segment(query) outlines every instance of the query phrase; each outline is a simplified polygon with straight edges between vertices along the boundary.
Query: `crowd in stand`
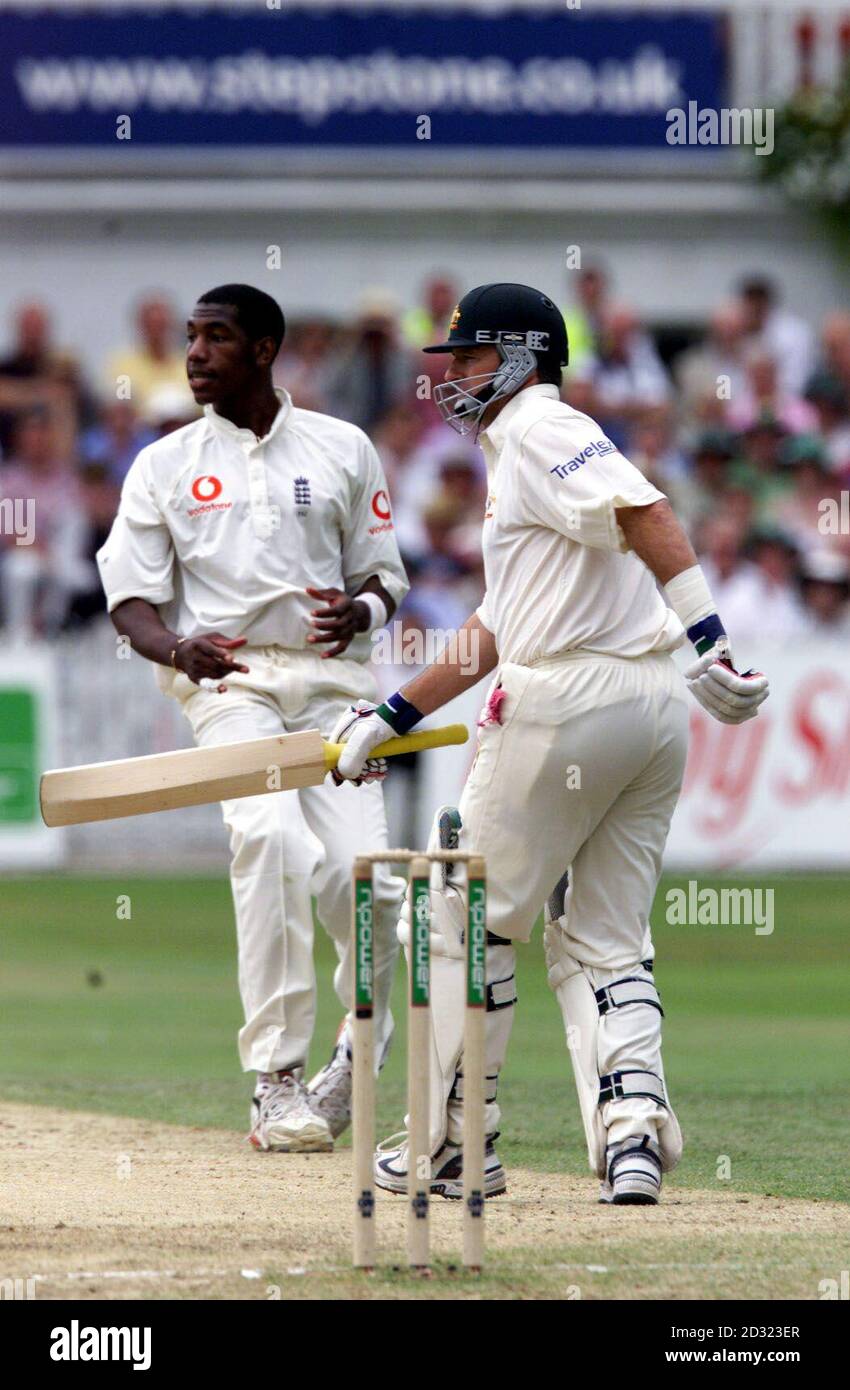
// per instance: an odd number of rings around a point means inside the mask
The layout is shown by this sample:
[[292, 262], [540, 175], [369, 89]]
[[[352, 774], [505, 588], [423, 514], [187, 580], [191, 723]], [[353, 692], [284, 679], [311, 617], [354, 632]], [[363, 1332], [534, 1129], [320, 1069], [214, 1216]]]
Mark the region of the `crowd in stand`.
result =
[[[562, 394], [571, 404], [597, 418], [605, 432], [669, 498], [693, 538], [733, 643], [821, 634], [850, 636], [850, 311], [834, 311], [816, 326], [787, 311], [772, 283], [756, 275], [731, 288], [690, 345], [662, 356], [653, 334], [632, 310], [612, 296], [608, 274], [596, 267], [576, 271], [563, 307], [572, 350]], [[197, 417], [186, 381], [178, 313], [164, 297], [148, 296], [135, 307], [135, 342], [105, 364], [101, 382], [89, 381], [73, 354], [56, 345], [48, 308], [34, 301], [20, 305], [0, 357], [0, 622], [13, 637], [52, 636], [103, 615], [103, 603], [94, 557], [107, 534], [126, 472], [141, 447]], [[380, 454], [388, 479], [400, 547], [413, 581], [402, 615], [407, 627], [449, 629], [465, 621], [484, 589], [479, 534], [487, 486], [481, 453], [442, 424], [430, 396], [446, 360], [421, 354], [423, 344], [443, 337], [460, 290], [446, 277], [434, 277], [423, 287], [422, 302], [407, 309], [385, 290], [366, 293], [352, 322], [341, 323], [317, 317], [291, 323], [275, 374], [299, 406], [346, 418], [368, 432]]]

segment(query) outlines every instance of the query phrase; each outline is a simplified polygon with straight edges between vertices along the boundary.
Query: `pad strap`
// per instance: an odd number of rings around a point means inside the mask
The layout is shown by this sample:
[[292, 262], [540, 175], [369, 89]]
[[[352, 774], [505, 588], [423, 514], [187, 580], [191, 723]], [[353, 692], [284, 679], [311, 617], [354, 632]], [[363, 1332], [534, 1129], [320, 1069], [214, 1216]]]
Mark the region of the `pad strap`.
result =
[[516, 978], [512, 976], [508, 979], [487, 984], [487, 995], [486, 1012], [491, 1013], [515, 1005], [517, 1001]]
[[[484, 1091], [486, 1104], [494, 1104], [497, 1098], [498, 1080], [498, 1074], [493, 1075], [485, 1075]], [[449, 1101], [462, 1101], [464, 1097], [464, 1081], [463, 1072], [457, 1071], [449, 1096]]]
[[635, 977], [625, 977], [595, 991], [600, 1017], [613, 1010], [631, 1005], [648, 1005], [656, 1009], [663, 1015], [659, 994], [654, 982]]
[[631, 1070], [627, 1071], [615, 1071], [600, 1077], [599, 1105], [612, 1101], [627, 1098], [641, 1097], [653, 1100], [665, 1109], [669, 1108], [661, 1078], [655, 1073], [644, 1070]]

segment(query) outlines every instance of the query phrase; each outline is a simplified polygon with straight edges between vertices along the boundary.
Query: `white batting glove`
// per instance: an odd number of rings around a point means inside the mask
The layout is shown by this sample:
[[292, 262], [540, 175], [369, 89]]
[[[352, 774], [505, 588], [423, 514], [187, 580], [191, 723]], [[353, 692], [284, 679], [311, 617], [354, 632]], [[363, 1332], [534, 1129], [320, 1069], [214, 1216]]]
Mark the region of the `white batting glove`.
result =
[[759, 707], [769, 695], [769, 681], [763, 673], [751, 671], [740, 673], [733, 667], [730, 647], [727, 638], [721, 638], [710, 651], [697, 659], [684, 673], [687, 686], [698, 702], [718, 721], [728, 724], [739, 724], [755, 717]]
[[368, 754], [378, 745], [396, 736], [395, 731], [376, 711], [378, 706], [362, 700], [349, 707], [333, 729], [329, 741], [335, 743], [345, 743], [345, 749], [331, 775], [338, 785], [347, 780], [359, 785], [364, 782], [381, 781], [387, 776], [387, 760], [383, 758], [371, 759]]

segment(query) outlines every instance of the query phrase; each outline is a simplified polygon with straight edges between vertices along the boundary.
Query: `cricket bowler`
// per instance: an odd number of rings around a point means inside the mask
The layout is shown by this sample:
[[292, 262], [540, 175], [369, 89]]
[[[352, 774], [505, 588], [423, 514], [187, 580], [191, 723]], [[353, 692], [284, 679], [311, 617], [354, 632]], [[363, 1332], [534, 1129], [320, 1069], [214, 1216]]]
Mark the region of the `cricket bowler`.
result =
[[[273, 388], [272, 366], [285, 334], [284, 316], [273, 298], [250, 286], [229, 283], [202, 294], [187, 323], [188, 381], [203, 416], [141, 450], [127, 476], [113, 529], [97, 558], [114, 625], [155, 667], [159, 688], [179, 701], [200, 747], [335, 725], [350, 701], [377, 696], [368, 667], [371, 631], [384, 625], [409, 587], [394, 535], [385, 479], [377, 454], [363, 431], [329, 416], [294, 407], [286, 391]], [[238, 1039], [242, 1068], [256, 1073], [250, 1139], [260, 1150], [328, 1151], [350, 1119], [351, 1069], [347, 1022], [343, 1025], [330, 1063], [305, 1087], [303, 1076], [314, 1025], [316, 992], [311, 894], [338, 953], [335, 989], [345, 1010], [350, 1004], [350, 875], [355, 853], [387, 848], [380, 760], [372, 760], [352, 783], [285, 791], [222, 802], [232, 857], [230, 873], [237, 929], [239, 983], [245, 1020]], [[380, 866], [375, 873], [375, 994], [376, 1058], [382, 1063], [393, 1031], [388, 1001], [398, 946], [396, 929], [404, 883]]]
[[[459, 433], [477, 435], [486, 460], [489, 488], [483, 531], [486, 597], [465, 625], [479, 649], [478, 670], [463, 669], [452, 657], [437, 661], [377, 708], [353, 710], [336, 735], [348, 741], [338, 771], [356, 779], [377, 743], [406, 731], [487, 674], [494, 673], [479, 727], [478, 751], [458, 807], [438, 811], [431, 844], [482, 853], [488, 867], [486, 1196], [503, 1193], [507, 1181], [494, 1147], [499, 1121], [496, 1084], [506, 1055], [516, 999], [514, 941], [527, 941], [544, 902], [547, 973], [563, 1014], [592, 1171], [602, 1180], [601, 1200], [618, 1204], [657, 1203], [663, 1176], [681, 1157], [682, 1137], [666, 1088], [661, 1053], [661, 1005], [654, 978], [649, 920], [670, 822], [680, 792], [687, 747], [687, 688], [713, 717], [732, 725], [754, 717], [769, 691], [764, 675], [734, 670], [727, 635], [692, 547], [665, 498], [618, 450], [595, 421], [560, 400], [561, 372], [569, 357], [563, 316], [548, 296], [525, 285], [499, 283], [473, 288], [454, 309], [447, 340], [426, 350], [451, 356], [434, 398], [444, 419]], [[432, 1001], [431, 1118], [432, 1192], [449, 1197], [461, 1196], [464, 978], [462, 881], [459, 869], [432, 877]], [[405, 1191], [407, 1160], [406, 1134], [385, 1141], [375, 1156], [376, 1183], [391, 1191]], [[683, 680], [670, 655], [687, 634], [698, 654]], [[403, 911], [398, 934], [409, 943], [409, 914]], [[470, 650], [456, 641], [446, 651]]]

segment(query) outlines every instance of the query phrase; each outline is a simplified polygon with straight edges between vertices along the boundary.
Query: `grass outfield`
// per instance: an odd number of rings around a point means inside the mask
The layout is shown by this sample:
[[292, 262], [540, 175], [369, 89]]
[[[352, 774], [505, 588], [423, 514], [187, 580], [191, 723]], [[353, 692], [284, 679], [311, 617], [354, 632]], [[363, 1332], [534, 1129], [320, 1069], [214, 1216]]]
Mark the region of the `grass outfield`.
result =
[[[225, 879], [83, 879], [44, 877], [0, 881], [0, 1098], [73, 1109], [85, 1109], [191, 1125], [246, 1129], [251, 1082], [238, 1069], [234, 1037], [240, 1022], [231, 900]], [[656, 906], [657, 978], [666, 1011], [665, 1052], [668, 1082], [686, 1138], [685, 1156], [674, 1178], [677, 1186], [747, 1191], [779, 1196], [849, 1200], [844, 1171], [850, 1097], [846, 1063], [848, 1040], [850, 877], [771, 878], [775, 893], [775, 931], [758, 937], [751, 927], [670, 927], [663, 922], [663, 892], [683, 880], [664, 879]], [[539, 930], [519, 955], [519, 1006], [502, 1090], [504, 1162], [540, 1171], [585, 1174], [586, 1158], [559, 1011], [547, 986]], [[320, 1001], [313, 1065], [324, 1061], [340, 1016], [330, 982], [334, 951], [323, 932], [317, 936]], [[382, 1079], [379, 1134], [399, 1129], [403, 1112], [405, 1049], [398, 1043]], [[120, 894], [129, 896], [131, 919], [118, 918]], [[403, 1002], [397, 993], [396, 1017], [403, 1028]]]

